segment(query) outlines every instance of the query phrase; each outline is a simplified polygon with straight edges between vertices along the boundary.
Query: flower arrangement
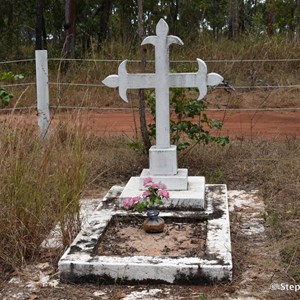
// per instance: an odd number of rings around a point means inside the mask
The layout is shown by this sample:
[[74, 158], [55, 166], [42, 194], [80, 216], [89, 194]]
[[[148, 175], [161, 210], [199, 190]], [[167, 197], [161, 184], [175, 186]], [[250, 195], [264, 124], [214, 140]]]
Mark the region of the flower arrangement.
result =
[[133, 209], [134, 211], [141, 212], [145, 210], [146, 209], [152, 209], [157, 208], [164, 203], [164, 200], [169, 198], [169, 192], [165, 189], [167, 188], [165, 184], [161, 183], [154, 183], [152, 178], [150, 177], [149, 177], [144, 180], [144, 185], [147, 189], [143, 192], [141, 196], [137, 196], [128, 198], [124, 200], [123, 205], [125, 209]]

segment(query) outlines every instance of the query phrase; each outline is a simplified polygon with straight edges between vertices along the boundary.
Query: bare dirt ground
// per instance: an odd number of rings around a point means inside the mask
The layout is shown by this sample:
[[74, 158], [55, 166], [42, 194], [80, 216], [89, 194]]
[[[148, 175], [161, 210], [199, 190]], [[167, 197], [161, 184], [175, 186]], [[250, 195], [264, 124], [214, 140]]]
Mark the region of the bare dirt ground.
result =
[[[206, 102], [208, 109], [205, 113], [211, 118], [223, 122], [223, 127], [219, 135], [240, 139], [283, 139], [287, 137], [291, 137], [295, 138], [300, 137], [300, 106], [299, 89], [264, 89], [244, 90], [218, 89], [208, 93]], [[58, 113], [54, 108], [50, 113], [54, 126], [60, 120], [76, 122], [87, 127], [89, 132], [99, 135], [124, 135], [133, 138], [140, 134], [140, 127], [138, 107], [138, 97], [137, 92], [128, 91], [129, 100], [129, 104], [122, 101], [115, 90], [113, 95], [97, 94], [102, 99], [98, 99], [99, 103], [94, 104], [92, 100], [87, 104], [93, 107], [98, 107], [100, 109], [89, 109], [85, 107]], [[37, 112], [19, 114], [18, 110], [14, 110], [12, 114], [2, 114], [0, 109], [0, 120], [12, 119], [20, 125], [27, 123], [37, 125]], [[187, 97], [194, 99], [198, 97], [198, 93], [193, 91], [187, 94]], [[152, 117], [148, 113], [147, 118], [147, 122], [152, 124]], [[73, 100], [79, 97], [76, 93]]]
[[[209, 118], [215, 119], [223, 122], [223, 127], [219, 134], [223, 136], [227, 136], [238, 139], [284, 139], [287, 137], [300, 138], [300, 110], [290, 111], [257, 111], [253, 110], [247, 111], [233, 111], [227, 110], [223, 112], [216, 112], [208, 111], [207, 114]], [[94, 112], [82, 110], [74, 112], [57, 114], [53, 116], [52, 124], [57, 124], [61, 120], [78, 122], [87, 128], [92, 133], [96, 135], [124, 135], [133, 138], [140, 134], [139, 115], [137, 111], [108, 111]], [[33, 125], [37, 124], [37, 116], [32, 114], [15, 114], [13, 115], [0, 115], [0, 120], [12, 120], [21, 126], [29, 123]], [[147, 119], [151, 123], [149, 115]]]
[[[283, 138], [287, 136], [300, 137], [300, 111], [291, 112], [289, 111], [266, 111], [262, 112], [256, 111], [226, 111], [224, 112], [208, 112], [207, 114], [210, 118], [222, 121], [224, 125], [220, 134], [240, 139], [247, 138]], [[95, 113], [89, 114], [89, 119], [88, 126], [90, 126], [91, 131], [101, 134], [118, 134], [123, 133], [131, 136], [139, 126], [139, 116], [137, 112], [135, 114], [132, 112], [125, 113], [119, 112], [105, 112], [96, 114]]]
[[136, 217], [131, 217], [127, 219], [121, 218], [115, 218], [108, 227], [100, 243], [97, 251], [98, 255], [121, 256], [171, 256], [176, 257], [180, 256], [191, 257], [203, 257], [205, 254], [206, 230], [206, 222], [201, 223], [197, 222], [179, 222], [179, 220], [173, 220], [167, 223], [165, 221], [165, 227], [162, 233], [149, 234], [142, 230], [144, 218]]

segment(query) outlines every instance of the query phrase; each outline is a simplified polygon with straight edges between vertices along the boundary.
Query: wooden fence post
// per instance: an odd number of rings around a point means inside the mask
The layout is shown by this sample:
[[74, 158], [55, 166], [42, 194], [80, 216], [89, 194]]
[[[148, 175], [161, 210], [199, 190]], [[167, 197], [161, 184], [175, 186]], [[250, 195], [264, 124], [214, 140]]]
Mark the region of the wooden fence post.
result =
[[49, 102], [49, 96], [48, 73], [48, 63], [47, 50], [35, 50], [36, 68], [36, 79], [37, 101], [38, 125], [40, 130], [40, 134], [42, 138], [46, 137], [48, 132], [50, 123]]

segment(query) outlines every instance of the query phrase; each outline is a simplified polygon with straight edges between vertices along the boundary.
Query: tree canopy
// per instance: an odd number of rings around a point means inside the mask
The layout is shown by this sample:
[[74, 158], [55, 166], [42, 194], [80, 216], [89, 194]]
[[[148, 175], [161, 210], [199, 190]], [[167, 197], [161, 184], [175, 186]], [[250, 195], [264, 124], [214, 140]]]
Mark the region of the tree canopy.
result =
[[51, 49], [59, 52], [63, 49], [83, 55], [91, 49], [98, 51], [107, 42], [116, 41], [133, 46], [140, 41], [138, 34], [138, 5], [143, 2], [143, 25], [145, 34], [154, 34], [155, 26], [160, 18], [165, 18], [170, 28], [171, 33], [183, 37], [188, 42], [202, 35], [208, 35], [215, 39], [223, 37], [231, 39], [237, 39], [242, 36], [247, 35], [267, 36], [283, 34], [294, 39], [300, 35], [300, 0], [294, 0], [162, 0], [158, 1], [152, 0], [64, 0], [29, 0], [25, 1], [17, 0], [0, 0], [0, 58], [5, 59], [12, 55], [20, 57], [25, 55], [24, 48], [28, 46], [42, 49], [51, 45]]

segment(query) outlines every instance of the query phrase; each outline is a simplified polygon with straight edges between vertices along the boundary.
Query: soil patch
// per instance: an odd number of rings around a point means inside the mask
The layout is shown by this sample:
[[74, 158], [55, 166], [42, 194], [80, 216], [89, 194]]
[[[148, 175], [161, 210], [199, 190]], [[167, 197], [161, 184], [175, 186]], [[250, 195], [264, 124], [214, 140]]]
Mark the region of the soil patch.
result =
[[205, 254], [205, 249], [207, 230], [207, 221], [201, 221], [193, 219], [165, 218], [165, 228], [163, 233], [146, 233], [143, 229], [143, 225], [144, 217], [140, 216], [115, 216], [109, 224], [99, 244], [97, 251], [97, 255], [112, 256], [163, 256], [178, 257], [182, 256], [187, 257], [203, 257]]

